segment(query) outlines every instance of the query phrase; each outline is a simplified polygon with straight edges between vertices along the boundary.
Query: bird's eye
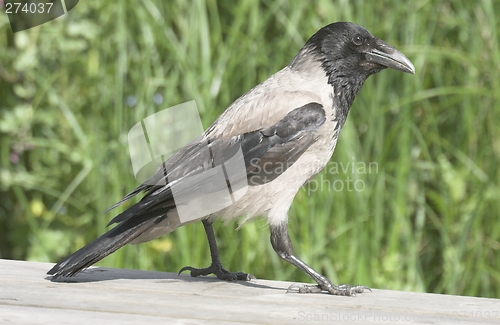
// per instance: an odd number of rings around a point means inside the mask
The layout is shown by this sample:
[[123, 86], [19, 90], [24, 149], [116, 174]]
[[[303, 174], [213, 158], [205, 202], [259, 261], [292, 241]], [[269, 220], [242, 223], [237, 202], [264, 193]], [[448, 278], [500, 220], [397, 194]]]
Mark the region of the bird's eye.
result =
[[356, 45], [358, 46], [362, 44], [364, 41], [363, 37], [357, 34], [358, 35], [356, 35], [352, 38], [352, 42]]

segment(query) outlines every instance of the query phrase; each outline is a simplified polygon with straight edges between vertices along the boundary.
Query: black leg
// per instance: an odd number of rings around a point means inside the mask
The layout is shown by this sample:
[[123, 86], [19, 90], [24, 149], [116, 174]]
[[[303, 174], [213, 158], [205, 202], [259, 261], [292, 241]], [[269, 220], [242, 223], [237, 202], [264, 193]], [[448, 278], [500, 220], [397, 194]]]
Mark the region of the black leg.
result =
[[206, 268], [194, 268], [190, 266], [183, 267], [179, 272], [179, 274], [187, 270], [193, 278], [202, 275], [206, 276], [207, 275], [212, 274], [216, 275], [219, 279], [224, 280], [230, 281], [237, 280], [242, 280], [249, 281], [256, 278], [250, 274], [242, 272], [230, 272], [223, 268], [218, 251], [214, 233], [212, 226], [212, 222], [206, 220], [202, 220], [207, 237], [209, 245], [212, 261], [211, 265]]
[[297, 257], [294, 255], [291, 241], [289, 237], [286, 222], [278, 226], [271, 226], [271, 242], [274, 250], [281, 258], [292, 264], [307, 274], [319, 284], [317, 285], [292, 285], [289, 289], [289, 291], [297, 288], [299, 293], [317, 293], [322, 291], [326, 291], [335, 295], [353, 295], [364, 292], [365, 289], [371, 291], [368, 287], [357, 285], [358, 286], [342, 285], [338, 286], [334, 285], [325, 277], [317, 272]]

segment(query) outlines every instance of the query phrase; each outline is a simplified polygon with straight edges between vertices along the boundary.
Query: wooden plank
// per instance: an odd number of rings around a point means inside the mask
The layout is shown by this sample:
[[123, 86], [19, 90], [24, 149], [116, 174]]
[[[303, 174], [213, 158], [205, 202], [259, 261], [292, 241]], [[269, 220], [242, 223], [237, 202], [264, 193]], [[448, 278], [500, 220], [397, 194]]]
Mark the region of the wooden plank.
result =
[[104, 268], [100, 267], [89, 269], [75, 278], [73, 283], [57, 283], [49, 281], [45, 274], [54, 264], [6, 260], [0, 260], [0, 324], [141, 324], [302, 324], [306, 323], [319, 324], [345, 323], [362, 324], [385, 324], [389, 323], [408, 324], [422, 323], [435, 324], [479, 323], [500, 324], [500, 299], [492, 299], [383, 290], [375, 290], [371, 293], [361, 294], [355, 297], [342, 297], [325, 294], [307, 294], [287, 293], [287, 288], [293, 283], [267, 280], [256, 280], [249, 282], [224, 282], [211, 277], [198, 278], [170, 273]]

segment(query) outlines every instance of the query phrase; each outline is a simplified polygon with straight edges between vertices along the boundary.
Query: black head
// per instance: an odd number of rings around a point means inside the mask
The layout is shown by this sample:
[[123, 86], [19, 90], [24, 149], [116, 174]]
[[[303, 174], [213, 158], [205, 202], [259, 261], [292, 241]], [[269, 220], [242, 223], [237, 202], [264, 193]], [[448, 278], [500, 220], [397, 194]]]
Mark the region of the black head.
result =
[[353, 23], [347, 22], [336, 22], [322, 28], [308, 40], [303, 49], [309, 49], [314, 53], [322, 57], [323, 61], [329, 61], [333, 64], [341, 66], [345, 69], [368, 75], [367, 76], [378, 72], [386, 68], [390, 68], [409, 73], [416, 73], [413, 64], [403, 54], [381, 40], [377, 38], [364, 28]]
[[345, 98], [349, 108], [356, 94], [369, 76], [386, 68], [390, 68], [408, 73], [416, 73], [413, 64], [399, 51], [374, 36], [361, 26], [348, 22], [337, 22], [323, 27], [310, 38], [299, 53], [291, 63], [292, 68], [303, 64], [305, 69], [305, 58], [311, 56], [320, 61], [330, 83], [336, 88], [348, 88], [343, 92], [349, 98]]

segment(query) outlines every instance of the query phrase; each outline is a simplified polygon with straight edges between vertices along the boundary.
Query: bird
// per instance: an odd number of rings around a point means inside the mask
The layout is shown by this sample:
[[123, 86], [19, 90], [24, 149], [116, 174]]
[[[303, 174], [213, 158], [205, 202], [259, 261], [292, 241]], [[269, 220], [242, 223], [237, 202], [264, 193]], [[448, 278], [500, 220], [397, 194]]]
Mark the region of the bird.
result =
[[[127, 244], [138, 244], [163, 236], [188, 223], [201, 221], [207, 236], [212, 262], [207, 268], [183, 267], [178, 274], [188, 271], [192, 277], [214, 274], [218, 279], [230, 281], [238, 280], [249, 281], [255, 278], [250, 273], [228, 271], [222, 266], [212, 225], [219, 218], [224, 221], [239, 218], [241, 224], [255, 217], [266, 217], [270, 232], [270, 242], [275, 252], [283, 259], [307, 274], [317, 284], [302, 284], [290, 289], [302, 293], [315, 293], [324, 292], [334, 295], [355, 295], [370, 289], [362, 285], [336, 285], [296, 256], [288, 232], [288, 211], [298, 190], [310, 181], [326, 166], [334, 151], [340, 133], [355, 98], [368, 77], [387, 68], [410, 74], [415, 74], [414, 65], [406, 56], [362, 27], [352, 22], [336, 22], [324, 26], [311, 36], [289, 64], [237, 99], [197, 138], [174, 154], [161, 165], [156, 173], [110, 208], [114, 208], [138, 194], [143, 193], [141, 200], [113, 218], [108, 225], [117, 225], [101, 236], [62, 260], [47, 272], [53, 281], [60, 281], [73, 276]], [[229, 188], [233, 200], [221, 205], [210, 195]], [[195, 217], [182, 219], [180, 211], [189, 204], [199, 208]], [[225, 182], [214, 182], [209, 171], [224, 166]], [[213, 202], [211, 212], [204, 213], [200, 202]], [[228, 162], [233, 160], [235, 166], [232, 179], [228, 179]]]

